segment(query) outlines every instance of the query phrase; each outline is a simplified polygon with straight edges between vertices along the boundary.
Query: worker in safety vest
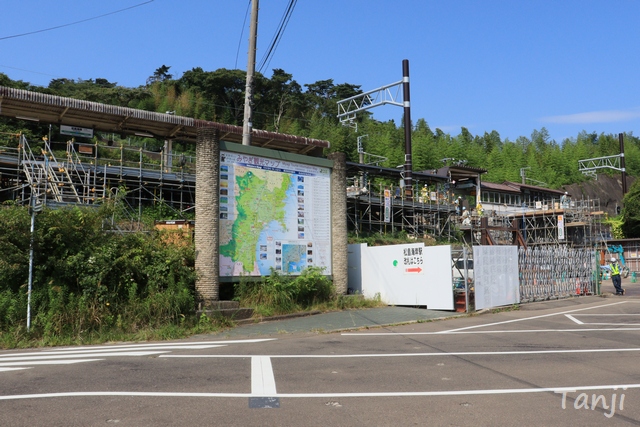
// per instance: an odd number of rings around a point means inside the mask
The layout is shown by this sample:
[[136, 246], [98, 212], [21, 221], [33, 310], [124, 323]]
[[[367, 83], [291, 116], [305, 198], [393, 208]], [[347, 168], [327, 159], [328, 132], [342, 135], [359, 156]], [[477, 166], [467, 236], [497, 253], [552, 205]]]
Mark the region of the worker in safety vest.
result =
[[616, 295], [624, 295], [624, 290], [621, 286], [620, 266], [617, 262], [616, 258], [611, 258], [609, 266], [611, 270], [611, 278], [616, 291]]

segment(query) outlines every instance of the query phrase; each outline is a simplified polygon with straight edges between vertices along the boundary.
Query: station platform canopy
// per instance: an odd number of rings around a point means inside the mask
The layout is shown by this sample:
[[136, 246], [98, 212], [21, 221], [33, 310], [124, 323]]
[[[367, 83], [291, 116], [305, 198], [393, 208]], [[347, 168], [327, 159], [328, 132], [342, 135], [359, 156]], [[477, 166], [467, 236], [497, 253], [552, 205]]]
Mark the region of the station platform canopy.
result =
[[[124, 135], [135, 135], [166, 140], [173, 140], [196, 143], [198, 128], [214, 128], [220, 130], [220, 140], [242, 143], [243, 127], [179, 116], [68, 98], [37, 92], [0, 86], [0, 115], [25, 120], [36, 121], [50, 124], [74, 126]], [[283, 151], [314, 156], [321, 156], [324, 149], [330, 146], [328, 141], [253, 129], [251, 145]]]

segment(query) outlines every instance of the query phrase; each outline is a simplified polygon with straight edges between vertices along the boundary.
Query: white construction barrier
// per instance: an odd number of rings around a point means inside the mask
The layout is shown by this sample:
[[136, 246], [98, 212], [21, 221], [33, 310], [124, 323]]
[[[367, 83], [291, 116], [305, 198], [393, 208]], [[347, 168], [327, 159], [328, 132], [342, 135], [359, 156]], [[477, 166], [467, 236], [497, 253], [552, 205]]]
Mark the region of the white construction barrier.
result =
[[423, 243], [369, 247], [365, 244], [349, 245], [349, 288], [352, 292], [361, 293], [368, 298], [374, 298], [379, 295], [382, 301], [390, 305], [413, 306], [425, 306], [429, 309], [454, 310], [451, 262], [451, 247], [447, 245], [425, 247]]

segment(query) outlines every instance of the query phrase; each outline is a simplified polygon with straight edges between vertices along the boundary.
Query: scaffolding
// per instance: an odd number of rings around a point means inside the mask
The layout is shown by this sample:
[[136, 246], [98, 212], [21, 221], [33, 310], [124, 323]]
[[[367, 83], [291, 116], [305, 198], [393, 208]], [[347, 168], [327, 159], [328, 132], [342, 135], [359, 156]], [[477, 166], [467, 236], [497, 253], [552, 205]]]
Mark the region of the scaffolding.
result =
[[[398, 232], [404, 232], [410, 236], [419, 237], [431, 236], [438, 239], [454, 239], [455, 229], [452, 225], [451, 217], [455, 214], [455, 206], [444, 201], [443, 191], [430, 193], [441, 195], [433, 197], [421, 196], [410, 199], [405, 196], [404, 187], [367, 182], [364, 187], [358, 188], [356, 184], [347, 188], [347, 215], [350, 229], [358, 235], [363, 233], [368, 234], [378, 233], [383, 234]], [[416, 184], [411, 194], [419, 194], [420, 185]], [[354, 183], [358, 182], [359, 178], [354, 178]]]
[[383, 234], [401, 231], [416, 237], [431, 236], [435, 239], [461, 243], [465, 246], [481, 245], [516, 245], [525, 247], [565, 245], [578, 248], [597, 247], [611, 237], [608, 228], [602, 221], [604, 215], [598, 199], [586, 199], [574, 201], [561, 209], [558, 201], [551, 200], [526, 204], [516, 209], [479, 211], [473, 208], [466, 219], [460, 214], [446, 185], [437, 185], [438, 189], [435, 193], [430, 191], [428, 196], [407, 200], [399, 187], [390, 186], [369, 184], [364, 187], [350, 186], [347, 192], [347, 206], [350, 229], [356, 233], [378, 233]]
[[138, 148], [92, 144], [79, 144], [72, 140], [62, 143], [52, 143], [44, 137], [42, 142], [31, 143], [21, 134], [0, 134], [0, 201], [11, 200], [20, 205], [28, 205], [33, 194], [37, 202], [51, 207], [67, 205], [92, 205], [119, 195], [130, 208], [138, 210], [138, 222], [141, 215], [142, 206], [162, 203], [180, 213], [185, 213], [195, 207], [195, 159], [190, 156], [180, 156], [177, 166], [173, 166], [164, 152], [152, 152]]
[[[482, 212], [472, 208], [467, 221], [461, 216], [452, 187], [445, 177], [417, 173], [409, 199], [405, 187], [385, 184], [374, 171], [381, 171], [390, 183], [400, 174], [397, 170], [385, 168], [370, 168], [353, 177], [346, 194], [348, 229], [358, 235], [365, 234], [403, 232], [415, 238], [432, 238], [470, 246], [481, 244], [532, 246], [559, 245], [597, 248], [604, 247], [611, 234], [602, 222], [604, 214], [597, 199], [576, 200], [565, 206], [553, 199], [515, 206], [489, 207]], [[23, 205], [29, 204], [32, 193], [37, 202], [48, 206], [73, 205], [91, 205], [116, 197], [125, 202], [132, 222], [140, 221], [143, 206], [164, 204], [182, 217], [195, 207], [195, 158], [180, 155], [174, 165], [169, 153], [148, 151], [123, 145], [81, 144], [72, 141], [53, 143], [45, 139], [31, 143], [21, 134], [0, 134], [0, 201], [10, 200]]]

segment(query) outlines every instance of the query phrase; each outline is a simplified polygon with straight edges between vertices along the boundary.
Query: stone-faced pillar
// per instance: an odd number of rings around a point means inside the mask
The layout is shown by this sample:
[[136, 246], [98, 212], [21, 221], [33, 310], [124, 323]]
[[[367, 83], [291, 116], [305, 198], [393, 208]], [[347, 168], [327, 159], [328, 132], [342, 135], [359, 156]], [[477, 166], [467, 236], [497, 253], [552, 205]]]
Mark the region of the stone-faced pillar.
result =
[[348, 250], [347, 227], [347, 197], [346, 157], [345, 153], [331, 153], [326, 157], [334, 162], [333, 168], [331, 174], [331, 208], [332, 230], [332, 272], [334, 285], [338, 294], [346, 294], [348, 282]]
[[219, 130], [212, 128], [198, 128], [197, 133], [196, 150], [195, 245], [195, 267], [197, 275], [196, 284], [197, 301], [198, 305], [204, 308], [219, 300], [219, 167], [220, 157]]

